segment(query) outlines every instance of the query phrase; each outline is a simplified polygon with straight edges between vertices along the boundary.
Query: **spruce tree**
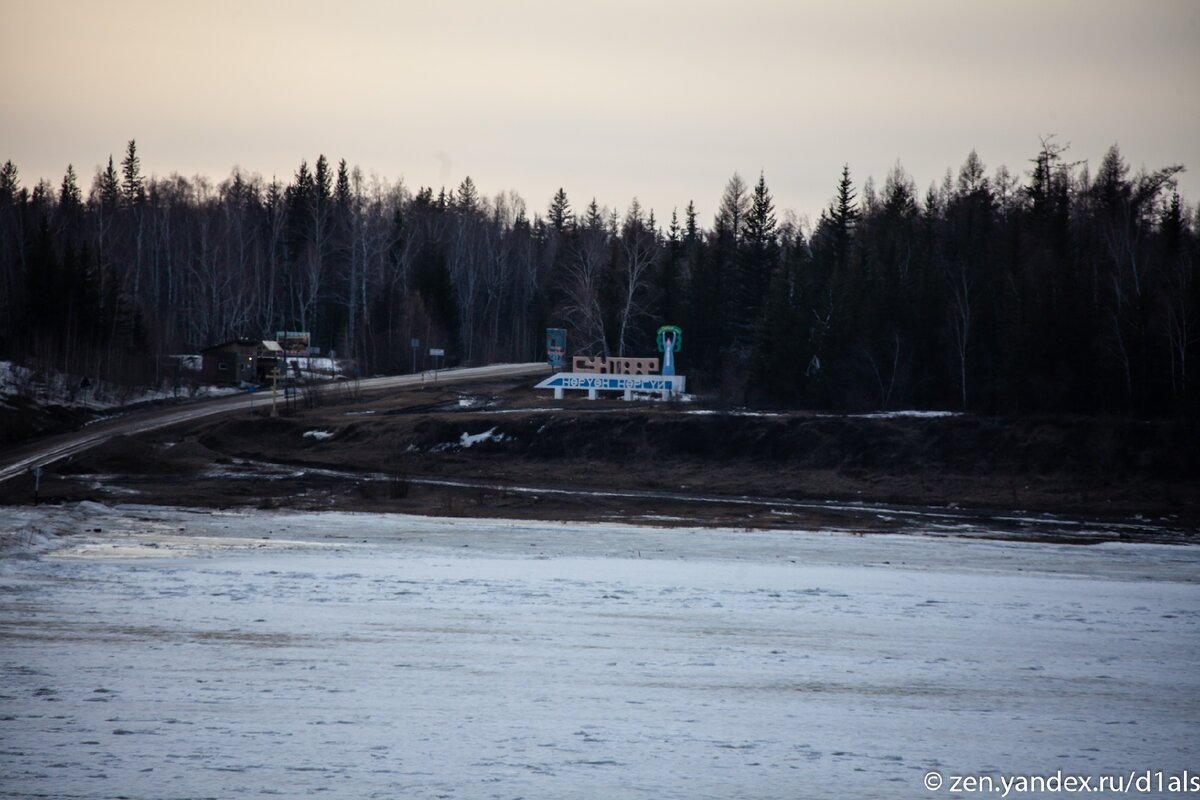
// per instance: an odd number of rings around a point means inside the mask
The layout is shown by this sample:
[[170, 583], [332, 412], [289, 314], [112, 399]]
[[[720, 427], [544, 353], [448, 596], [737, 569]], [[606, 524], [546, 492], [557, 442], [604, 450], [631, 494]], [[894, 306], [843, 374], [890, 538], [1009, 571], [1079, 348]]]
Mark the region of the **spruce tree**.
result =
[[690, 248], [697, 244], [700, 237], [700, 233], [694, 201], [689, 200], [685, 213], [685, 232], [684, 241]]
[[564, 189], [560, 187], [553, 198], [547, 212], [548, 219], [553, 228], [560, 233], [565, 229], [573, 225], [573, 215]]
[[323, 208], [332, 196], [332, 186], [333, 176], [330, 171], [329, 162], [322, 153], [316, 162], [313, 179], [314, 197], [319, 208]]
[[848, 266], [852, 239], [860, 214], [856, 200], [856, 196], [850, 176], [848, 164], [844, 164], [841, 178], [838, 184], [837, 197], [830, 213], [830, 218], [833, 224], [835, 256], [838, 269], [843, 270]]
[[769, 292], [764, 302], [762, 313], [756, 327], [756, 343], [752, 365], [754, 384], [763, 397], [771, 400], [788, 403], [796, 401], [799, 397], [806, 364], [807, 337], [802, 335], [799, 259], [795, 258], [780, 266], [772, 275]]
[[102, 210], [110, 213], [117, 208], [121, 198], [121, 187], [111, 154], [108, 159], [107, 166], [98, 176], [95, 190], [98, 194]]
[[733, 319], [734, 339], [742, 344], [749, 344], [753, 339], [764, 297], [770, 285], [772, 274], [778, 260], [778, 245], [773, 201], [766, 186], [764, 175], [760, 174], [760, 179], [754, 188], [749, 209], [745, 216], [741, 246], [738, 252], [737, 278], [733, 300], [736, 304]]
[[665, 241], [665, 253], [659, 264], [655, 292], [658, 303], [658, 324], [680, 324], [683, 305], [681, 273], [684, 256], [684, 247], [682, 239], [682, 231], [678, 217], [677, 209], [673, 209]]
[[584, 222], [584, 226], [587, 230], [596, 231], [601, 230], [604, 225], [604, 219], [597, 204], [596, 198], [593, 198], [587, 208], [586, 216]]
[[10, 204], [14, 202], [20, 190], [17, 167], [11, 160], [7, 160], [0, 169], [0, 204]]
[[463, 211], [468, 212], [474, 211], [477, 207], [479, 203], [479, 195], [474, 183], [470, 176], [466, 176], [458, 188], [457, 196], [455, 202], [458, 208]]
[[72, 165], [68, 164], [67, 170], [65, 174], [60, 188], [59, 197], [59, 205], [68, 208], [77, 208], [82, 205], [82, 196], [81, 191], [78, 185], [77, 177]]
[[351, 196], [350, 178], [347, 161], [344, 159], [340, 159], [336, 175], [336, 181], [333, 195], [336, 205], [341, 208], [349, 208]]
[[130, 206], [136, 206], [141, 205], [145, 198], [144, 187], [144, 179], [141, 174], [140, 167], [140, 160], [137, 154], [136, 141], [131, 139], [128, 143], [125, 157], [122, 162], [121, 193], [126, 204]]

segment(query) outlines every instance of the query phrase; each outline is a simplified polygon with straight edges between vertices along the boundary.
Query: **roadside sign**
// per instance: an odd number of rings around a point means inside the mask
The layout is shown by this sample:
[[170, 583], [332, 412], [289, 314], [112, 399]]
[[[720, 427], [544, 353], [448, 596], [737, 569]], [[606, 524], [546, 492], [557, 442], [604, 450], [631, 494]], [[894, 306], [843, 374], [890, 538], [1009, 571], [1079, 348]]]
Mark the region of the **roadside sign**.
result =
[[682, 392], [685, 385], [685, 376], [584, 374], [576, 373], [560, 373], [543, 380], [534, 388], [558, 388], [583, 390], [622, 391], [626, 390], [641, 391], [663, 391]]
[[565, 357], [566, 337], [567, 333], [565, 329], [559, 328], [546, 328], [547, 340], [547, 357], [549, 365], [557, 369], [561, 369], [564, 364]]
[[554, 399], [563, 399], [564, 390], [578, 390], [587, 391], [589, 399], [596, 399], [599, 391], [623, 391], [626, 400], [633, 400], [633, 392], [652, 392], [660, 394], [663, 400], [677, 397], [686, 391], [686, 377], [679, 375], [616, 375], [569, 372], [559, 372], [541, 381], [533, 388], [554, 390]]
[[443, 366], [442, 361], [445, 355], [445, 348], [430, 348], [428, 352], [430, 357], [435, 358], [434, 369], [434, 381], [437, 382], [437, 373], [440, 366]]

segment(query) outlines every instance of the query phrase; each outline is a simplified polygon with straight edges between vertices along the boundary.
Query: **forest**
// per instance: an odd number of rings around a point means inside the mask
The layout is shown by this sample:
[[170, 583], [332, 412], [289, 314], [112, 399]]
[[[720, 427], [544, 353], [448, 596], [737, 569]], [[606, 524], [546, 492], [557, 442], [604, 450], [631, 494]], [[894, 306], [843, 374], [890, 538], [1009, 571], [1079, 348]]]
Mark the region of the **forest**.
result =
[[[12, 160], [0, 167], [0, 357], [40, 369], [134, 384], [162, 381], [169, 357], [238, 337], [263, 338], [279, 330], [312, 331], [314, 345], [349, 360], [362, 376], [419, 370], [424, 347], [444, 347], [450, 365], [543, 360], [546, 327], [566, 327], [570, 354], [653, 355], [656, 327], [670, 323], [685, 330], [679, 367], [692, 389], [731, 405], [848, 410], [907, 408], [964, 410], [993, 414], [1065, 413], [1197, 417], [1197, 374], [1200, 343], [1199, 214], [1181, 199], [1174, 180], [1181, 167], [1133, 171], [1115, 144], [1094, 171], [1051, 137], [1042, 140], [1023, 171], [988, 170], [975, 152], [922, 192], [898, 162], [879, 187], [871, 177], [857, 186], [848, 165], [830, 168], [830, 203], [811, 224], [777, 211], [764, 174], [751, 184], [735, 173], [726, 183], [712, 224], [702, 226], [692, 202], [661, 219], [634, 200], [623, 213], [556, 193], [539, 212], [512, 191], [485, 198], [468, 176], [455, 189], [407, 188], [325, 159], [301, 163], [287, 185], [236, 169], [220, 184], [201, 176], [146, 177], [133, 140], [118, 163], [110, 156], [85, 193], [72, 165], [57, 188], [47, 180], [25, 188]], [[413, 338], [423, 342], [414, 365]]]

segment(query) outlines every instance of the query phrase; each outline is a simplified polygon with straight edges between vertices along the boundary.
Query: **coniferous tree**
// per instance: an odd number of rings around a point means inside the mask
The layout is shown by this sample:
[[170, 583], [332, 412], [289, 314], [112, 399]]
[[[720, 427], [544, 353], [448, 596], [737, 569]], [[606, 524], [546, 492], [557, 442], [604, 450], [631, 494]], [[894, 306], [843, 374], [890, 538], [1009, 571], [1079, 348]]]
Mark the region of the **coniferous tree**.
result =
[[684, 242], [689, 248], [694, 246], [700, 241], [700, 233], [694, 201], [689, 200], [685, 215]]
[[677, 210], [673, 210], [670, 223], [668, 227], [655, 283], [656, 306], [657, 318], [661, 324], [678, 324], [682, 317], [685, 288], [685, 247], [683, 239], [683, 232], [678, 219]]
[[145, 192], [144, 179], [141, 174], [140, 160], [137, 154], [136, 141], [131, 139], [128, 143], [125, 156], [122, 162], [122, 174], [120, 187], [123, 200], [129, 206], [138, 206], [145, 200]]
[[832, 226], [834, 255], [838, 272], [844, 272], [849, 266], [853, 235], [860, 215], [855, 192], [850, 176], [849, 166], [845, 163], [838, 185], [836, 199], [829, 213]]
[[0, 347], [15, 348], [15, 339], [23, 321], [22, 300], [24, 285], [24, 238], [21, 228], [21, 218], [18, 200], [20, 189], [17, 166], [8, 159], [0, 168], [0, 320], [9, 320], [7, 327], [0, 321]]
[[1163, 262], [1165, 290], [1161, 296], [1158, 316], [1167, 352], [1172, 408], [1177, 414], [1187, 410], [1195, 393], [1194, 388], [1193, 365], [1189, 363], [1189, 354], [1200, 341], [1200, 277], [1197, 273], [1195, 254], [1179, 194], [1175, 191], [1162, 214], [1160, 228], [1162, 236], [1161, 257]]
[[862, 384], [861, 376], [851, 372], [859, 333], [857, 326], [863, 318], [863, 301], [865, 286], [859, 264], [852, 258], [855, 249], [860, 213], [848, 167], [844, 165], [834, 200], [821, 214], [812, 238], [812, 260], [804, 280], [804, 289], [801, 293], [811, 321], [808, 332], [812, 353], [806, 366], [805, 395], [811, 403], [821, 406], [843, 406], [847, 404], [847, 395]]
[[120, 181], [112, 159], [110, 155], [105, 169], [98, 174], [96, 183], [99, 202], [102, 209], [114, 213], [118, 206], [121, 198], [121, 190]]
[[82, 206], [82, 194], [78, 184], [77, 177], [72, 165], [69, 163], [60, 188], [59, 199], [59, 205], [66, 207], [78, 208]]
[[790, 404], [801, 402], [810, 375], [809, 366], [812, 360], [810, 330], [806, 322], [806, 306], [804, 272], [808, 266], [810, 251], [802, 233], [797, 231], [788, 246], [786, 255], [772, 275], [771, 282], [758, 323], [752, 373], [755, 385], [763, 399]]
[[771, 282], [772, 276], [778, 261], [777, 221], [774, 212], [774, 204], [766, 185], [764, 175], [760, 174], [760, 178], [753, 191], [750, 206], [744, 218], [742, 242], [738, 254], [736, 292], [733, 297], [736, 307], [733, 312], [733, 330], [735, 341], [745, 346], [753, 340], [763, 301]]
[[474, 183], [469, 174], [463, 180], [458, 189], [455, 204], [461, 211], [472, 212], [476, 210], [479, 203], [479, 195]]
[[861, 219], [860, 244], [859, 248], [863, 289], [859, 296], [857, 335], [854, 351], [856, 364], [861, 371], [860, 382], [875, 389], [869, 404], [879, 408], [890, 408], [908, 387], [905, 377], [912, 355], [913, 330], [917, 324], [913, 307], [915, 225], [917, 216], [915, 184], [898, 162], [887, 175], [880, 201], [873, 211]]
[[314, 286], [310, 278], [309, 268], [313, 257], [311, 235], [313, 208], [316, 203], [314, 181], [306, 160], [302, 160], [298, 169], [285, 191], [287, 234], [285, 239], [284, 262], [286, 293], [286, 329], [309, 331], [315, 300]]
[[0, 170], [0, 203], [9, 206], [14, 203], [20, 190], [19, 173], [17, 166], [10, 160], [6, 160]]
[[[560, 187], [554, 195], [547, 212], [547, 217], [550, 224], [559, 234], [573, 224], [573, 217], [568, 199], [564, 189]], [[593, 207], [595, 202], [593, 197]]]
[[[603, 228], [604, 222], [603, 216], [594, 197], [589, 204], [587, 210], [583, 223], [584, 227], [589, 230], [597, 231]], [[563, 198], [565, 202], [565, 194]], [[569, 207], [567, 209], [569, 213]]]
[[[1065, 148], [1045, 139], [1025, 176], [1001, 168], [989, 176], [976, 152], [918, 200], [913, 182], [897, 164], [877, 192], [868, 178], [858, 201], [845, 164], [832, 199], [807, 240], [790, 220], [777, 221], [764, 178], [749, 188], [736, 175], [726, 186], [711, 231], [700, 227], [693, 202], [661, 231], [653, 214], [634, 203], [623, 219], [594, 200], [576, 219], [561, 188], [543, 216], [530, 219], [517, 196], [483, 197], [468, 179], [449, 193], [364, 180], [342, 159], [334, 170], [322, 155], [314, 174], [304, 162], [287, 187], [236, 171], [216, 188], [204, 177], [143, 178], [133, 140], [119, 166], [99, 169], [85, 201], [72, 166], [57, 187], [43, 180], [25, 190], [11, 161], [0, 167], [0, 351], [69, 369], [131, 374], [156, 353], [187, 352], [221, 337], [300, 327], [312, 331], [317, 347], [350, 352], [373, 369], [411, 370], [411, 337], [473, 361], [537, 356], [544, 325], [567, 325], [576, 351], [642, 353], [658, 323], [682, 323], [689, 347], [682, 361], [695, 389], [738, 402], [800, 403], [841, 409], [884, 406], [961, 407], [980, 412], [1077, 411], [1195, 415], [1200, 288], [1196, 214], [1174, 191], [1175, 168], [1133, 171], [1114, 147], [1094, 173], [1064, 158]], [[750, 375], [761, 394], [745, 395]]]
[[[998, 407], [1004, 379], [999, 370], [1003, 362], [999, 340], [1006, 294], [1001, 269], [996, 231], [997, 205], [992, 187], [977, 153], [972, 149], [959, 172], [955, 193], [947, 209], [950, 231], [958, 257], [947, 275], [951, 288], [950, 316], [954, 358], [958, 366], [959, 403], [964, 409], [969, 405], [967, 360], [974, 356], [983, 407], [994, 409]], [[964, 313], [976, 330], [962, 324]], [[965, 332], [969, 338], [964, 344], [958, 337]]]
[[729, 310], [729, 274], [732, 268], [732, 233], [726, 229], [724, 220], [718, 215], [715, 230], [698, 242], [693, 252], [687, 321], [684, 326], [687, 338], [689, 371], [697, 376], [699, 382], [710, 390], [720, 388], [724, 361], [723, 351], [729, 344], [728, 314]]

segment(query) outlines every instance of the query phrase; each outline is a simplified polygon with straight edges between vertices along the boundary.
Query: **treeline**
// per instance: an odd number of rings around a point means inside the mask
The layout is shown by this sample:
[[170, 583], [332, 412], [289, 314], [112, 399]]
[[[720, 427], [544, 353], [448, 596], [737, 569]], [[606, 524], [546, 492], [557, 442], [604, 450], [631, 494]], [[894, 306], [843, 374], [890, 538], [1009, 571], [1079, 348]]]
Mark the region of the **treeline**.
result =
[[237, 336], [263, 337], [277, 330], [311, 330], [316, 346], [355, 360], [362, 375], [414, 370], [428, 347], [444, 347], [450, 364], [543, 359], [546, 326], [567, 327], [569, 350], [577, 354], [649, 355], [657, 326], [671, 322], [685, 329], [680, 367], [695, 389], [729, 401], [836, 409], [959, 408], [991, 413], [1054, 412], [1195, 416], [1200, 314], [1197, 219], [1175, 192], [1176, 167], [1133, 173], [1114, 145], [1094, 173], [1047, 139], [1021, 176], [1001, 167], [990, 176], [973, 151], [959, 170], [922, 192], [898, 164], [879, 188], [871, 179], [857, 189], [846, 166], [831, 186], [835, 198], [810, 229], [778, 214], [764, 176], [751, 187], [735, 174], [727, 183], [711, 227], [702, 227], [692, 204], [663, 221], [634, 201], [623, 214], [589, 203], [577, 209], [560, 189], [543, 213], [532, 213], [515, 192], [483, 198], [469, 177], [451, 191], [388, 184], [320, 156], [312, 167], [304, 162], [286, 185], [237, 171], [217, 186], [202, 177], [145, 178], [132, 140], [118, 166], [110, 157], [85, 196], [71, 166], [58, 187], [44, 181], [24, 189], [12, 161], [0, 168], [0, 355], [75, 374], [130, 381], [156, 378], [167, 354], [189, 352]]

